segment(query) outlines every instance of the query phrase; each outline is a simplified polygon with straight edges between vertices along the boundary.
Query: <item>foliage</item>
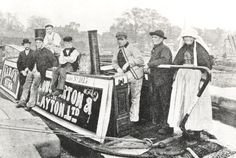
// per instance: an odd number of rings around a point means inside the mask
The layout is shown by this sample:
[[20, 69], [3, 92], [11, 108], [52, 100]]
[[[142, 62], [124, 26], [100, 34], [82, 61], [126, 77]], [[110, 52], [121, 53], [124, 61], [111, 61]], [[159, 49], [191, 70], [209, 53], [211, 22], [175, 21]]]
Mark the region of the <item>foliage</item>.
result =
[[[176, 43], [174, 39], [175, 39], [179, 36], [180, 32], [181, 29], [179, 27], [171, 25], [171, 24], [168, 19], [157, 12], [156, 10], [152, 9], [146, 9], [134, 8], [130, 11], [124, 12], [122, 16], [116, 19], [116, 23], [111, 26], [110, 29], [110, 37], [115, 38], [114, 37], [116, 32], [121, 31], [127, 32], [128, 35], [130, 40], [135, 43], [138, 43], [138, 47], [143, 51], [145, 51], [149, 50], [151, 46], [151, 42], [149, 34], [152, 31], [159, 29], [163, 30], [168, 38], [167, 42], [172, 43], [173, 47]], [[108, 37], [109, 37], [107, 34], [102, 35]], [[110, 42], [113, 39], [109, 39]], [[104, 45], [108, 46], [108, 43]]]
[[[167, 18], [163, 16], [153, 9], [146, 9], [134, 8], [129, 11], [124, 12], [121, 17], [117, 18], [115, 23], [110, 27], [110, 32], [104, 34], [101, 36], [109, 41], [114, 41], [115, 34], [119, 31], [123, 31], [127, 33], [130, 41], [134, 43], [137, 43], [139, 48], [144, 52], [148, 51], [152, 48], [152, 44], [151, 39], [149, 33], [158, 29], [160, 29], [164, 31], [167, 38], [165, 41], [170, 48], [175, 52], [178, 48], [178, 43], [179, 43], [178, 39], [181, 32], [181, 28], [177, 26], [171, 24]], [[196, 28], [199, 34], [206, 42], [215, 55], [218, 52], [222, 52], [223, 50], [224, 40], [226, 36], [225, 31], [219, 28], [213, 29], [204, 29]], [[109, 46], [113, 46], [114, 42], [112, 42], [112, 45], [105, 40], [102, 45], [109, 50]]]
[[27, 27], [31, 29], [44, 28], [46, 24], [49, 24], [50, 20], [44, 17], [36, 16], [32, 16], [28, 19], [28, 23], [29, 27]]
[[9, 13], [4, 14], [0, 12], [0, 35], [3, 36], [11, 36], [13, 35], [22, 36], [23, 34], [24, 27], [18, 19], [16, 15]]
[[45, 25], [50, 23], [50, 20], [47, 18], [39, 16], [32, 16], [28, 19], [27, 23], [28, 21], [28, 26], [25, 32], [26, 37], [34, 37], [34, 29], [38, 29], [46, 27], [45, 26]]
[[55, 27], [55, 31], [56, 31], [63, 35], [63, 36], [67, 35], [68, 36], [78, 36], [79, 32], [80, 23], [79, 25], [79, 23], [71, 22], [67, 25], [63, 26], [57, 26]]
[[[166, 38], [168, 39], [164, 41], [170, 46], [173, 51], [176, 51], [178, 47], [178, 38], [181, 32], [181, 28], [177, 26], [171, 24], [169, 20], [165, 17], [158, 13], [157, 10], [149, 9], [134, 8], [130, 10], [125, 12], [121, 16], [117, 18], [114, 24], [112, 24], [108, 32], [105, 32], [98, 36], [99, 40], [99, 46], [102, 50], [106, 50], [110, 51], [114, 50], [117, 46], [115, 36], [116, 32], [121, 31], [127, 32], [130, 42], [135, 43], [141, 51], [145, 52], [149, 52], [152, 47], [152, 44], [149, 32], [159, 29], [164, 30]], [[50, 23], [50, 19], [44, 17], [36, 16], [31, 16], [28, 20], [28, 26], [27, 28], [21, 23], [16, 15], [9, 13], [0, 13], [0, 34], [1, 38], [7, 37], [15, 39], [26, 38], [34, 38], [34, 29], [39, 28], [44, 28], [45, 25]], [[209, 46], [213, 54], [219, 53], [223, 54], [224, 43], [226, 38], [227, 38], [227, 34], [225, 30], [219, 28], [213, 29], [204, 29], [196, 28], [199, 34]], [[89, 50], [88, 41], [88, 33], [79, 30], [80, 28], [80, 24], [76, 22], [71, 22], [63, 26], [55, 26], [55, 30], [63, 37], [69, 35], [73, 37], [75, 44], [75, 46], [82, 50]]]

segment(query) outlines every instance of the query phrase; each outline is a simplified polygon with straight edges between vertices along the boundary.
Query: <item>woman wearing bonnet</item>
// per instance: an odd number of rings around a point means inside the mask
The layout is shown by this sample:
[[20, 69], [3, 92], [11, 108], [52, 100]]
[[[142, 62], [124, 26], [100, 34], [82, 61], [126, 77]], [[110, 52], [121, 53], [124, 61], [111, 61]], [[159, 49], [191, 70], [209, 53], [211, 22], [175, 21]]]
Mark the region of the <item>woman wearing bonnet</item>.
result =
[[[176, 73], [171, 96], [170, 109], [168, 117], [168, 122], [171, 127], [174, 127], [175, 131], [179, 129], [179, 125], [184, 116], [190, 107], [193, 103], [193, 101], [197, 95], [199, 88], [202, 83], [201, 79], [204, 75], [200, 70], [184, 69], [179, 69]], [[212, 65], [210, 57], [208, 53], [208, 49], [201, 37], [197, 34], [196, 30], [192, 29], [187, 29], [182, 32], [180, 42], [180, 46], [176, 56], [172, 64], [179, 65], [183, 65], [204, 66], [210, 69], [212, 68]], [[191, 114], [185, 126], [187, 130], [193, 131], [193, 138], [200, 138], [200, 131], [210, 129], [212, 118], [212, 113], [211, 100], [210, 95], [207, 88], [205, 90]]]

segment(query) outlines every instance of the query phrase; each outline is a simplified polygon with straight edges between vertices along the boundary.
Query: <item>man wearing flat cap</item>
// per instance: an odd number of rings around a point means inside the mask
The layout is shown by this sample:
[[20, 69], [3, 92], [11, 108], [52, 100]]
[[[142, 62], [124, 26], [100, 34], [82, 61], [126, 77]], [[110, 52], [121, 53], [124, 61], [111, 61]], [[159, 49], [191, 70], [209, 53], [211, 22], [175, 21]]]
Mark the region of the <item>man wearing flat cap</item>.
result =
[[24, 50], [25, 51], [20, 52], [19, 57], [18, 55], [17, 66], [19, 73], [19, 84], [20, 82], [19, 90], [17, 98], [17, 100], [20, 100], [21, 94], [22, 94], [23, 86], [25, 82], [27, 73], [28, 73], [28, 68], [27, 66], [29, 62], [31, 59], [29, 57], [33, 52], [33, 51], [30, 47], [31, 41], [30, 43], [29, 39], [23, 39], [22, 46], [23, 44]]
[[[43, 42], [43, 38], [41, 37], [36, 37], [35, 39], [36, 47], [36, 52], [29, 55], [30, 60], [27, 64], [28, 70], [28, 72], [25, 83], [23, 87], [23, 90], [21, 98], [17, 106], [20, 107], [25, 107], [25, 110], [30, 111], [35, 105], [38, 88], [41, 82], [45, 79], [46, 71], [49, 68], [53, 67], [53, 69], [55, 69], [57, 65], [57, 63], [56, 59], [50, 50], [44, 47]], [[29, 100], [30, 101], [26, 102], [29, 94], [29, 90], [30, 91], [30, 95]]]
[[127, 38], [127, 34], [123, 32], [117, 32], [116, 36], [118, 45], [118, 50], [114, 53], [113, 57], [112, 62], [114, 68], [119, 74], [123, 74], [127, 76], [129, 83], [129, 89], [131, 96], [130, 119], [130, 121], [136, 124], [139, 120], [139, 114], [140, 100], [141, 90], [143, 79], [143, 69], [144, 61], [140, 51], [129, 43]]
[[49, 49], [54, 55], [57, 59], [58, 60], [61, 50], [61, 39], [60, 35], [56, 32], [55, 33], [53, 25], [49, 24], [45, 26], [46, 32], [46, 34], [44, 38], [44, 43], [45, 47]]
[[[80, 53], [73, 47], [72, 38], [73, 37], [67, 36], [63, 38], [64, 46], [65, 47], [61, 53], [59, 57], [59, 63], [60, 65], [53, 73], [51, 85], [52, 95], [57, 96], [61, 94], [62, 94], [64, 87], [66, 78], [66, 74], [69, 72], [73, 72], [77, 71], [79, 64]], [[57, 86], [56, 84], [57, 82]]]
[[172, 83], [172, 72], [168, 69], [164, 69], [158, 68], [159, 65], [164, 64], [171, 64], [172, 62], [172, 55], [171, 51], [168, 46], [166, 46], [163, 42], [166, 38], [163, 31], [161, 30], [157, 30], [155, 31], [150, 33], [151, 38], [154, 45], [152, 50], [151, 53], [151, 57], [149, 61], [145, 67], [146, 69], [150, 69], [149, 79], [152, 102], [152, 106], [154, 114], [153, 115], [153, 122], [158, 124], [161, 128], [158, 132], [158, 133], [163, 134], [172, 134], [173, 132], [173, 128], [170, 128], [167, 122], [167, 120], [169, 109], [171, 91]]

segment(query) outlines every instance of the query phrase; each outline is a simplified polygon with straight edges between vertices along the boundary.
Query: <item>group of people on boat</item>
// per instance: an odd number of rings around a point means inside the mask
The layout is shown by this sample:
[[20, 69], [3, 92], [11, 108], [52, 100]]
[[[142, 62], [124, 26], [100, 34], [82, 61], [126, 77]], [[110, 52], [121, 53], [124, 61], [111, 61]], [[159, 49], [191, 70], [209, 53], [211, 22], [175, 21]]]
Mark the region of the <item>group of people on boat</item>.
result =
[[[193, 103], [193, 101], [197, 96], [198, 91], [203, 82], [205, 74], [199, 70], [185, 69], [180, 69], [176, 71], [169, 69], [158, 68], [159, 65], [167, 64], [195, 66], [202, 66], [212, 69], [212, 62], [208, 47], [197, 33], [197, 31], [192, 28], [184, 29], [180, 37], [180, 45], [174, 60], [172, 60], [172, 53], [169, 47], [163, 42], [167, 38], [162, 30], [158, 30], [149, 33], [153, 43], [153, 48], [151, 52], [151, 56], [149, 61], [146, 64], [139, 50], [129, 43], [127, 34], [124, 32], [118, 32], [116, 35], [118, 46], [118, 50], [114, 54], [112, 62], [113, 66], [117, 73], [126, 75], [130, 84], [129, 85], [129, 92], [131, 96], [130, 119], [133, 125], [139, 124], [139, 115], [141, 90], [143, 79], [143, 75], [147, 72], [149, 83], [149, 92], [151, 96], [152, 117], [153, 123], [158, 125], [160, 127], [157, 133], [166, 135], [173, 134], [174, 130], [179, 132], [179, 126], [181, 121]], [[194, 138], [200, 138], [200, 130], [209, 130], [211, 125], [212, 117], [211, 101], [209, 91], [206, 89], [189, 117], [185, 128], [192, 131]]]
[[35, 105], [39, 84], [44, 81], [47, 69], [51, 67], [53, 72], [52, 78], [50, 95], [58, 96], [58, 95], [62, 94], [64, 88], [66, 77], [66, 73], [69, 72], [77, 71], [79, 63], [80, 58], [80, 54], [77, 49], [73, 47], [73, 40], [71, 36], [67, 36], [63, 38], [64, 47], [62, 49], [60, 44], [61, 42], [61, 38], [59, 34], [53, 31], [53, 25], [45, 25], [46, 33], [44, 38], [39, 36], [35, 38], [36, 50], [32, 50], [30, 47], [31, 42], [27, 39], [23, 39], [22, 45], [25, 47], [24, 51], [20, 52], [17, 63], [17, 67], [19, 71], [20, 75], [19, 80], [20, 78], [20, 89], [18, 97], [19, 102], [16, 107], [24, 107], [26, 111], [30, 111]]
[[[165, 64], [203, 66], [212, 69], [212, 63], [208, 47], [194, 29], [190, 28], [182, 31], [179, 48], [177, 54], [173, 60], [171, 49], [163, 42], [167, 38], [162, 30], [158, 30], [149, 33], [153, 43], [150, 60], [145, 64], [141, 51], [128, 41], [128, 35], [124, 32], [117, 32], [116, 37], [118, 45], [118, 49], [113, 55], [112, 64], [117, 73], [121, 75], [126, 75], [129, 82], [128, 90], [131, 96], [130, 116], [130, 120], [134, 125], [139, 123], [140, 98], [144, 74], [147, 73], [149, 82], [149, 91], [151, 96], [152, 118], [153, 123], [158, 125], [161, 129], [157, 130], [159, 134], [171, 134], [178, 129], [180, 123], [196, 96], [205, 74], [199, 70], [181, 69], [175, 72], [173, 70], [160, 68], [157, 66]], [[67, 36], [63, 38], [64, 48], [61, 47], [61, 38], [59, 34], [53, 31], [53, 25], [45, 25], [46, 37], [35, 37], [36, 50], [31, 49], [31, 43], [29, 39], [23, 39], [22, 45], [25, 47], [24, 51], [20, 52], [17, 63], [17, 67], [20, 74], [20, 90], [18, 96], [19, 101], [16, 107], [23, 107], [29, 112], [35, 105], [38, 88], [41, 82], [44, 81], [47, 69], [51, 68], [53, 72], [51, 84], [51, 93], [48, 95], [57, 96], [63, 93], [67, 73], [77, 71], [81, 54], [73, 46], [73, 40], [71, 36]], [[198, 138], [201, 130], [210, 128], [212, 117], [211, 100], [207, 88], [200, 99], [189, 118], [186, 125], [187, 129], [191, 129]]]

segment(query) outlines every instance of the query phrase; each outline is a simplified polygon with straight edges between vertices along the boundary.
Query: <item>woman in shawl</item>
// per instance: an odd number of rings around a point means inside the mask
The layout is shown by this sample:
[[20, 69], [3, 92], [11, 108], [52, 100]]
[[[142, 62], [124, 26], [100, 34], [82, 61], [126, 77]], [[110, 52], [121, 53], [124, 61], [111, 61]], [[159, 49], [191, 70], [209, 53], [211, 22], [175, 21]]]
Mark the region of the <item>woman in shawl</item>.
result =
[[[179, 125], [181, 121], [189, 109], [192, 105], [195, 98], [202, 83], [201, 79], [204, 75], [200, 70], [184, 69], [179, 69], [176, 73], [175, 80], [173, 84], [172, 92], [171, 96], [170, 109], [168, 117], [168, 122], [171, 127], [174, 127], [175, 130], [179, 129]], [[181, 37], [180, 47], [175, 58], [173, 62], [176, 65], [183, 65], [204, 66], [210, 69], [212, 68], [210, 57], [208, 53], [208, 49], [206, 45], [201, 38], [197, 34], [197, 32], [193, 29], [189, 29], [182, 32]], [[197, 104], [191, 114], [185, 126], [187, 130], [192, 130], [195, 138], [200, 138], [200, 131], [209, 129], [211, 125], [212, 117], [212, 111], [210, 94], [208, 93], [208, 89], [206, 88], [199, 100]]]

